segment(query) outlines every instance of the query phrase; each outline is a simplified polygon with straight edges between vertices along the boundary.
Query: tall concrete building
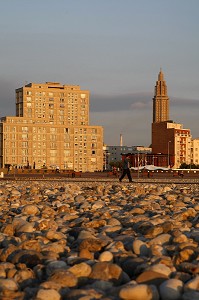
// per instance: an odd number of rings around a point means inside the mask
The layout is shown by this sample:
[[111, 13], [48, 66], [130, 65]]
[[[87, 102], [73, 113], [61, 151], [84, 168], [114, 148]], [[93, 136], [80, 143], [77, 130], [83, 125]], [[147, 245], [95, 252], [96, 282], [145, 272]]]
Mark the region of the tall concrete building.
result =
[[153, 101], [153, 123], [167, 121], [169, 120], [169, 98], [167, 94], [167, 87], [166, 82], [164, 79], [164, 75], [161, 69], [158, 76], [158, 80], [156, 82]]
[[168, 166], [176, 168], [179, 168], [182, 163], [190, 163], [191, 157], [191, 134], [190, 129], [184, 129], [182, 124], [179, 124], [169, 120], [169, 98], [167, 94], [167, 87], [162, 70], [160, 70], [157, 82], [156, 80], [155, 92], [153, 100], [153, 112], [152, 135], [152, 153], [157, 154], [155, 153], [162, 154], [166, 157], [162, 161], [164, 164], [164, 166]]
[[19, 167], [23, 167], [27, 166], [40, 168], [44, 166], [49, 167], [53, 167], [58, 166], [62, 169], [69, 169], [77, 171], [94, 171], [103, 169], [103, 128], [100, 126], [93, 126], [89, 125], [89, 91], [80, 89], [79, 85], [64, 85], [54, 82], [46, 82], [45, 84], [35, 83], [30, 83], [20, 88], [16, 89], [16, 116], [8, 116], [1, 118], [0, 129], [0, 163], [1, 167], [10, 165]]

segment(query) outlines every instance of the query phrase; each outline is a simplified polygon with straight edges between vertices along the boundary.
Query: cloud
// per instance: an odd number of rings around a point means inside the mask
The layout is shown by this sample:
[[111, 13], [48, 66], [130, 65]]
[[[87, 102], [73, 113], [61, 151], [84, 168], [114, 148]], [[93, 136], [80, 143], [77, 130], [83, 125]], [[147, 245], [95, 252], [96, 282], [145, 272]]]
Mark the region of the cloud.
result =
[[143, 102], [139, 101], [141, 102], [136, 102], [131, 104], [131, 109], [140, 109], [149, 108], [150, 107], [151, 109], [151, 103], [142, 101]]
[[103, 95], [95, 94], [91, 95], [90, 100], [90, 110], [91, 112], [122, 111], [134, 109], [139, 109], [148, 108], [152, 107], [152, 94], [150, 93], [137, 93], [135, 94], [131, 94], [108, 95]]
[[[115, 95], [96, 94], [94, 93], [90, 95], [90, 125], [96, 125], [103, 126], [104, 130], [104, 142], [110, 145], [119, 145], [119, 139], [121, 132], [123, 135], [124, 144], [128, 146], [135, 145], [143, 145], [148, 146], [151, 142], [151, 130], [153, 102], [153, 93], [143, 93], [123, 93]], [[174, 122], [183, 124], [184, 129], [185, 128], [191, 129], [191, 133], [194, 138], [199, 137], [199, 123], [198, 119], [199, 103], [199, 99], [178, 98], [170, 96], [170, 117]], [[12, 78], [8, 80], [0, 77], [0, 116], [10, 116], [15, 115], [15, 88], [17, 88], [16, 83]]]
[[[104, 142], [109, 145], [119, 145], [119, 138], [122, 132], [124, 144], [128, 146], [139, 145], [149, 146], [151, 142], [151, 135], [152, 113], [153, 105], [152, 101], [153, 95], [141, 93], [139, 94], [132, 94], [116, 96], [103, 96], [91, 97], [92, 109], [90, 113], [90, 118], [91, 124], [99, 125], [104, 127]], [[172, 97], [170, 97], [170, 119], [177, 123], [183, 124], [183, 127], [190, 129], [193, 138], [199, 137], [199, 126], [198, 116], [199, 100], [193, 99], [183, 99]]]
[[[132, 109], [141, 109], [139, 110], [148, 109], [152, 109], [153, 101], [153, 93], [134, 93], [130, 94], [111, 95], [97, 94], [91, 94], [90, 99], [90, 112], [122, 111]], [[190, 99], [184, 98], [170, 97], [170, 111], [174, 110], [176, 107], [180, 107], [186, 109], [188, 108], [191, 109], [199, 106], [199, 99]]]

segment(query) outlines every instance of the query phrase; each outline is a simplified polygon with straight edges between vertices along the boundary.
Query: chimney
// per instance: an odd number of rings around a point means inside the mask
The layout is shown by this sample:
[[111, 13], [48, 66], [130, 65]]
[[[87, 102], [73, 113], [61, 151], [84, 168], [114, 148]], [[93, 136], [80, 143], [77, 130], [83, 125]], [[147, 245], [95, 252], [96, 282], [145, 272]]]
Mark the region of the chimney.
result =
[[120, 135], [120, 145], [122, 148], [123, 144], [123, 138], [121, 133]]

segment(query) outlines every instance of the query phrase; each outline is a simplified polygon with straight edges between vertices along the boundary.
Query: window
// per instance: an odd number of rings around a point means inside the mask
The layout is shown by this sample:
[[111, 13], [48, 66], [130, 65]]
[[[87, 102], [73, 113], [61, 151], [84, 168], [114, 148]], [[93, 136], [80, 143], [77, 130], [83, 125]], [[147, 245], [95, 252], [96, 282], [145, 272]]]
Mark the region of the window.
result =
[[96, 134], [97, 133], [97, 129], [93, 128], [92, 129], [92, 133]]
[[50, 132], [52, 133], [56, 133], [56, 128], [50, 128]]
[[28, 134], [22, 134], [22, 138], [23, 140], [28, 139]]
[[22, 142], [22, 146], [23, 148], [27, 148], [28, 146], [28, 142]]
[[50, 150], [50, 156], [53, 157], [57, 156], [57, 150]]

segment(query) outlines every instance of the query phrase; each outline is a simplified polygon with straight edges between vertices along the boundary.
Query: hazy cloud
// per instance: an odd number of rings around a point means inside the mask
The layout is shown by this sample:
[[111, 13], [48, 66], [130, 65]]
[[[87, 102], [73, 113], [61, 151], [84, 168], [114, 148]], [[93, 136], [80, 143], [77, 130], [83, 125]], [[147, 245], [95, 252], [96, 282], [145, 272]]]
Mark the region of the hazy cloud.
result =
[[[151, 142], [151, 125], [152, 121], [153, 97], [153, 93], [127, 93], [114, 95], [96, 94], [90, 94], [90, 125], [96, 125], [103, 126], [104, 130], [104, 142], [110, 145], [119, 144], [119, 139], [121, 132], [123, 135], [123, 140], [125, 145], [143, 145], [148, 146]], [[199, 123], [198, 119], [199, 103], [199, 99], [188, 99], [169, 96], [170, 98], [170, 119], [177, 123], [183, 124], [183, 128], [191, 128], [191, 133], [194, 138], [199, 137]], [[15, 89], [19, 87], [13, 79], [7, 80], [4, 78], [0, 78], [0, 116], [8, 116], [15, 115]]]
[[[129, 146], [134, 145], [143, 145], [148, 146], [151, 142], [151, 128], [152, 120], [153, 100], [152, 102], [153, 95], [149, 94], [141, 93], [139, 94], [124, 95], [108, 97], [99, 95], [91, 97], [91, 103], [92, 109], [90, 115], [90, 120], [92, 124], [104, 126], [104, 142], [110, 145], [114, 145], [115, 140], [119, 146], [119, 137], [122, 132], [124, 144]], [[174, 97], [170, 97], [170, 119], [177, 123], [183, 124], [183, 128], [191, 129], [191, 133], [194, 139], [199, 136], [199, 123], [198, 118], [199, 100], [193, 99], [182, 99]]]
[[[147, 109], [152, 109], [153, 103], [153, 94], [151, 93], [133, 93], [131, 94], [126, 94], [114, 95], [110, 96], [108, 95], [104, 95], [94, 94], [90, 96], [90, 111], [93, 112], [120, 111], [132, 109], [142, 109], [140, 110]], [[189, 108], [199, 107], [199, 99], [189, 99], [173, 97], [170, 97], [170, 111], [174, 110], [176, 108], [180, 109], [184, 108], [185, 109]]]
[[139, 109], [148, 108], [153, 105], [152, 104], [152, 94], [148, 93], [139, 93], [141, 94], [135, 93], [137, 94], [124, 94], [108, 96], [109, 95], [97, 95], [95, 94], [90, 96], [90, 108], [91, 112], [96, 111], [94, 112], [117, 111], [125, 111], [131, 109]]
[[139, 101], [141, 102], [136, 102], [131, 104], [131, 108], [134, 109], [140, 109], [149, 108], [150, 107], [151, 109], [151, 101], [150, 103], [148, 102], [141, 101], [143, 102]]

